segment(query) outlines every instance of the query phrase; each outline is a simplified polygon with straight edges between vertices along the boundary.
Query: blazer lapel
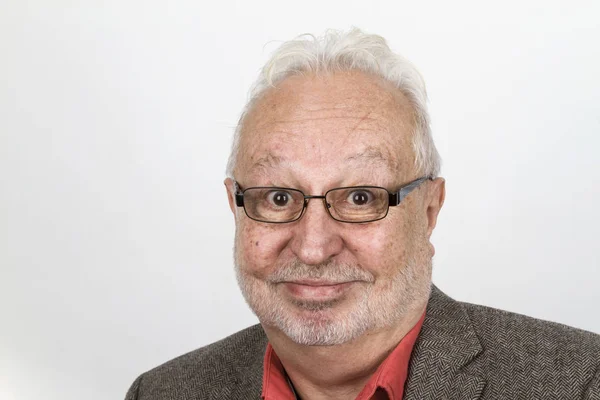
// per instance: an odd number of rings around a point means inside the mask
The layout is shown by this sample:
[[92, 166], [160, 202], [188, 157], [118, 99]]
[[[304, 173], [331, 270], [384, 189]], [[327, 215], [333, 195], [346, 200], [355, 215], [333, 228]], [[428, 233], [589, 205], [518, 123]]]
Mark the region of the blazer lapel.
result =
[[428, 305], [423, 326], [412, 353], [405, 390], [404, 400], [440, 400], [444, 399], [453, 400], [476, 400], [480, 398], [486, 383], [482, 373], [476, 368], [466, 368], [483, 350], [468, 317], [465, 311], [460, 304], [447, 296], [432, 284], [432, 291]]

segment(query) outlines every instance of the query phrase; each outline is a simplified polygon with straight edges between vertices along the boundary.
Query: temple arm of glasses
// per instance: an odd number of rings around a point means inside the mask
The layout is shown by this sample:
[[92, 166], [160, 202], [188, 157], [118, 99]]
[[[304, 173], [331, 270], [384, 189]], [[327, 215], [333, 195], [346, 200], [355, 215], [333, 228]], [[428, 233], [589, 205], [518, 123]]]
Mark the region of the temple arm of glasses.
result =
[[396, 206], [400, 204], [405, 197], [409, 194], [422, 183], [427, 180], [431, 180], [431, 177], [423, 177], [413, 181], [402, 187], [398, 191], [394, 193], [390, 193], [389, 206]]
[[244, 199], [243, 194], [241, 191], [241, 189], [236, 181], [233, 181], [234, 189], [235, 202], [237, 207], [243, 207], [244, 205]]

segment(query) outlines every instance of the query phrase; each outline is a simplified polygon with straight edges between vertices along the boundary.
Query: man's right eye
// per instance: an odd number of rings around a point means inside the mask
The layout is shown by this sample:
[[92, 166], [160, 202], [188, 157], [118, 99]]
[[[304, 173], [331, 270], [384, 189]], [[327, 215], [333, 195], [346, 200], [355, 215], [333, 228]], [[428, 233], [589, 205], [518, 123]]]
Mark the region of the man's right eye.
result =
[[274, 191], [267, 194], [267, 198], [270, 204], [271, 204], [278, 207], [283, 207], [288, 206], [291, 200], [291, 194], [285, 191]]

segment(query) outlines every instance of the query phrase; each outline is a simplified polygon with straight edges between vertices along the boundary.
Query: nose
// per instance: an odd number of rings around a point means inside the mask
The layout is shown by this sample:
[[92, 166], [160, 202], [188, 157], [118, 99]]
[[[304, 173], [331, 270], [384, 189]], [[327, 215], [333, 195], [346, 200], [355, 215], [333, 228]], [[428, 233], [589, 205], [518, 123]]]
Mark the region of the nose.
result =
[[308, 265], [317, 265], [325, 262], [341, 252], [343, 248], [343, 240], [340, 234], [342, 224], [334, 220], [326, 211], [324, 199], [313, 198], [309, 200], [303, 215], [301, 219], [296, 222], [294, 228], [294, 235], [291, 242], [291, 249], [299, 260]]

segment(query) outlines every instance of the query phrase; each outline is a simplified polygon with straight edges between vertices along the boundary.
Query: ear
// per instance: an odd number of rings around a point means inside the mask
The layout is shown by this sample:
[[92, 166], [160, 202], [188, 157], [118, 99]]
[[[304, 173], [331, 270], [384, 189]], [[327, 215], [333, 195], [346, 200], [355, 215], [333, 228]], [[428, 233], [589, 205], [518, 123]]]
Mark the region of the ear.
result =
[[427, 237], [430, 238], [433, 231], [435, 227], [437, 222], [437, 218], [442, 207], [445, 199], [445, 180], [442, 178], [435, 178], [429, 185], [429, 189], [426, 201], [426, 205], [427, 207], [426, 211], [428, 223], [427, 232]]
[[227, 178], [224, 180], [224, 184], [226, 188], [228, 199], [229, 205], [231, 210], [235, 218], [237, 208], [234, 197], [235, 191], [233, 180], [231, 178]]

